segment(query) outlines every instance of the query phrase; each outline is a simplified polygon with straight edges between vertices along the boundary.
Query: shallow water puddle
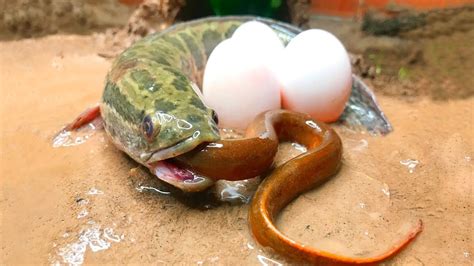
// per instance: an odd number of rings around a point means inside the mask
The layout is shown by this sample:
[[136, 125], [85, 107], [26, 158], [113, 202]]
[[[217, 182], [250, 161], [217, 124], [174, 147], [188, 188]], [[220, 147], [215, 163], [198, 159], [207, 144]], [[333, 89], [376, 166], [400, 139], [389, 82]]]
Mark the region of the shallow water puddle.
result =
[[[378, 254], [393, 243], [387, 240], [387, 235], [392, 235], [394, 241], [401, 239], [402, 234], [398, 236], [385, 232], [390, 231], [397, 231], [403, 224], [396, 225], [391, 228], [387, 226], [386, 221], [390, 206], [390, 190], [388, 185], [368, 175], [345, 166], [343, 166], [338, 176], [327, 182], [319, 188], [300, 196], [298, 200], [289, 205], [279, 219], [279, 225], [283, 232], [297, 240], [309, 245], [314, 246], [322, 250], [338, 254], [345, 254], [359, 257]], [[307, 206], [314, 206], [312, 209]], [[293, 223], [299, 221], [297, 225]]]
[[400, 163], [408, 168], [409, 173], [414, 173], [415, 170], [417, 166], [420, 162], [418, 160], [414, 159], [404, 159], [406, 160], [401, 160]]
[[[85, 254], [88, 249], [93, 252], [97, 252], [109, 249], [113, 243], [117, 243], [124, 239], [124, 235], [117, 235], [112, 227], [101, 228], [101, 225], [96, 225], [93, 221], [89, 221], [90, 226], [83, 229], [78, 233], [77, 232], [71, 241], [67, 234], [66, 236], [70, 242], [63, 246], [57, 246], [57, 255], [52, 257], [50, 261], [52, 265], [59, 265], [63, 263], [70, 265], [80, 265], [84, 263]], [[59, 257], [60, 261], [55, 257]]]
[[98, 130], [102, 130], [103, 126], [101, 119], [97, 119], [77, 130], [73, 131], [64, 130], [60, 130], [57, 134], [52, 140], [52, 146], [56, 148], [61, 147], [66, 147], [79, 145], [84, 143], [93, 136]]
[[97, 199], [92, 198], [104, 195], [103, 191], [93, 187], [83, 194], [78, 197], [74, 200], [81, 209], [77, 214], [77, 225], [73, 228], [80, 228], [76, 231], [67, 230], [58, 241], [53, 244], [53, 250], [49, 257], [49, 262], [53, 265], [59, 265], [63, 264], [70, 265], [83, 265], [88, 251], [95, 253], [107, 250], [115, 243], [123, 241], [126, 236], [122, 233], [116, 233], [120, 230], [115, 222], [107, 222], [108, 226], [103, 226], [94, 220], [93, 217], [89, 217], [89, 210], [95, 209], [91, 201], [96, 202]]

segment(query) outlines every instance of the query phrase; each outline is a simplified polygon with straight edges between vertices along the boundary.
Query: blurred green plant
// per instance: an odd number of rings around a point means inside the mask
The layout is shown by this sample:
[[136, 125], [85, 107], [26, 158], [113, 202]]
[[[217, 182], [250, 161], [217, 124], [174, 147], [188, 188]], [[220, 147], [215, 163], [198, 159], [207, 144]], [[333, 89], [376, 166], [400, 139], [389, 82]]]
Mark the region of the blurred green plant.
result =
[[274, 18], [277, 13], [278, 9], [282, 6], [282, 0], [210, 0], [211, 6], [215, 14], [220, 16], [227, 15], [254, 15]]
[[375, 69], [375, 73], [376, 75], [380, 75], [382, 72], [382, 66], [380, 65], [376, 65]]
[[408, 68], [402, 67], [401, 67], [398, 72], [398, 79], [401, 80], [405, 80], [409, 78], [409, 73], [410, 75]]

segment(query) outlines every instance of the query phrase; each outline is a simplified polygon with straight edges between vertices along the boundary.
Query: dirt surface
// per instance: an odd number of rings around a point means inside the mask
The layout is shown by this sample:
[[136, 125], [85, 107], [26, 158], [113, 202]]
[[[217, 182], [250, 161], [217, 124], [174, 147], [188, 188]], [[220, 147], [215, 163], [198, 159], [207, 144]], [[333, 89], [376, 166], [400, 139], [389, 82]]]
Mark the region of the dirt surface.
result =
[[[98, 101], [110, 62], [97, 54], [104, 49], [100, 36], [57, 35], [43, 38], [0, 43], [1, 135], [0, 264], [106, 264], [178, 264], [295, 264], [256, 244], [250, 235], [247, 223], [248, 204], [216, 203], [212, 194], [184, 195], [159, 182], [114, 147], [101, 130], [86, 132], [80, 145], [54, 148], [50, 141], [59, 128], [87, 107]], [[278, 226], [292, 237], [325, 250], [347, 255], [362, 256], [372, 255], [395, 243], [420, 218], [424, 223], [424, 230], [415, 242], [387, 264], [392, 265], [470, 265], [474, 264], [473, 215], [474, 98], [465, 95], [435, 100], [431, 88], [434, 64], [417, 64], [419, 73], [426, 79], [409, 80], [415, 87], [427, 92], [408, 96], [399, 92], [407, 86], [397, 78], [386, 80], [377, 75], [372, 79], [367, 79], [378, 93], [380, 104], [395, 128], [394, 132], [385, 137], [376, 137], [342, 127], [336, 127], [344, 143], [344, 163], [340, 173], [323, 186], [301, 196], [285, 209], [278, 221]], [[429, 46], [440, 40], [464, 47], [466, 56], [456, 58], [440, 48], [441, 58], [454, 66], [473, 63], [472, 46], [462, 46], [470, 34], [454, 34], [420, 42], [424, 56]], [[471, 69], [456, 68], [455, 72], [445, 72], [445, 77], [453, 82], [461, 76], [469, 79]], [[288, 143], [278, 156], [285, 158], [296, 152]], [[357, 34], [366, 43], [386, 40]], [[465, 80], [457, 85], [459, 90], [473, 90]], [[352, 52], [365, 52], [351, 48], [352, 43], [342, 38]], [[394, 86], [392, 94], [384, 87]]]

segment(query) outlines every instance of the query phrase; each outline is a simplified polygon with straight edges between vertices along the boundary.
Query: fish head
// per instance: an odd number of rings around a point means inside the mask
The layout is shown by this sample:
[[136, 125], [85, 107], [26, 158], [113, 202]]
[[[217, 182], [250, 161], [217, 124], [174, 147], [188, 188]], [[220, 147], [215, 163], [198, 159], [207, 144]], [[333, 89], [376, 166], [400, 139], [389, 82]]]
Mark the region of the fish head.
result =
[[167, 66], [157, 65], [153, 63], [145, 65], [141, 62], [132, 64], [125, 69], [115, 68], [115, 72], [109, 73], [101, 104], [101, 111], [106, 131], [116, 146], [138, 162], [146, 166], [156, 162], [172, 158], [192, 150], [203, 143], [212, 142], [220, 139], [217, 123], [217, 116], [214, 110], [205, 105], [199, 90], [195, 84], [185, 76]]

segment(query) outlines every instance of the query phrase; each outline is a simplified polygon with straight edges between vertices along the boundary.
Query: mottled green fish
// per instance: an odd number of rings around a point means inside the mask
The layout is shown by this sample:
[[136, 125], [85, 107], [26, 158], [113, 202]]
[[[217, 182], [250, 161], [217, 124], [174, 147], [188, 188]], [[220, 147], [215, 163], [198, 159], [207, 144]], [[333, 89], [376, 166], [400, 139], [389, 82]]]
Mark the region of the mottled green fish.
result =
[[[104, 122], [106, 131], [116, 146], [142, 165], [156, 170], [156, 163], [188, 152], [204, 143], [214, 142], [220, 139], [216, 113], [204, 104], [200, 91], [204, 69], [209, 56], [215, 47], [222, 41], [230, 37], [239, 25], [250, 20], [256, 20], [264, 23], [271, 27], [285, 45], [302, 30], [288, 24], [268, 19], [240, 16], [238, 17], [212, 17], [175, 25], [162, 32], [147, 37], [135, 43], [116, 58], [108, 75], [100, 107], [100, 112]], [[350, 125], [362, 125], [372, 131], [383, 133], [390, 131], [391, 127], [378, 107], [370, 91], [359, 79], [355, 78], [351, 98], [342, 119]], [[185, 190], [196, 190], [190, 188], [193, 182], [207, 186], [214, 181], [204, 177], [200, 177], [193, 180], [164, 180]], [[168, 174], [160, 174], [155, 172], [160, 178]], [[98, 109], [93, 114], [99, 114]]]

